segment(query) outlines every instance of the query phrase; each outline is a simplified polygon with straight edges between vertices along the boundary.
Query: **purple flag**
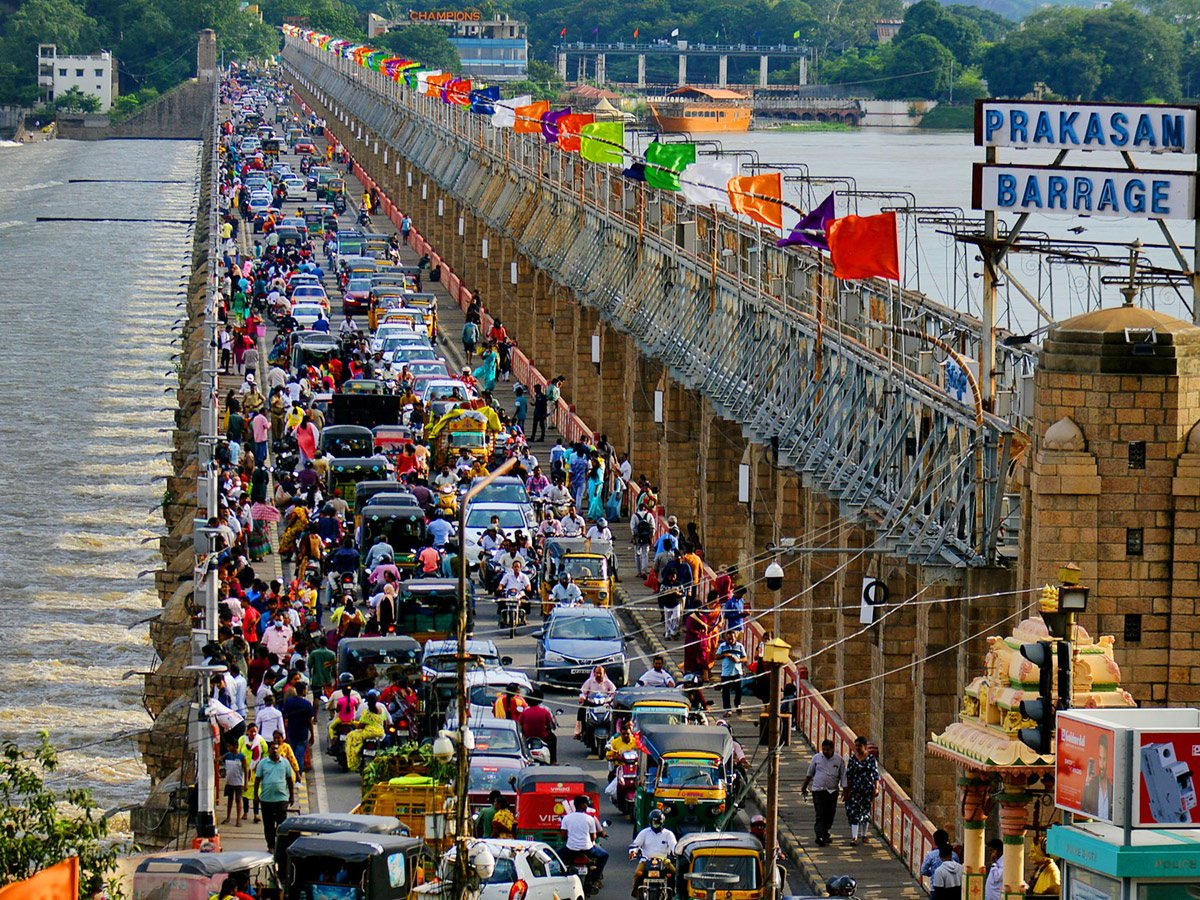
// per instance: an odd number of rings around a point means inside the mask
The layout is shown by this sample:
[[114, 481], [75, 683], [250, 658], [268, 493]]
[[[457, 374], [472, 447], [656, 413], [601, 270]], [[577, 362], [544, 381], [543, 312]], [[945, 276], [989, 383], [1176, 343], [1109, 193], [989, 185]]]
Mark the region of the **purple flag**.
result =
[[834, 193], [831, 192], [820, 204], [801, 219], [788, 236], [776, 242], [778, 247], [797, 245], [805, 245], [828, 251], [829, 247], [825, 232], [825, 225], [835, 218]]
[[571, 106], [561, 110], [553, 111], [548, 111], [541, 116], [541, 128], [546, 143], [551, 144], [556, 144], [558, 140], [559, 130], [558, 123], [561, 118], [572, 113]]

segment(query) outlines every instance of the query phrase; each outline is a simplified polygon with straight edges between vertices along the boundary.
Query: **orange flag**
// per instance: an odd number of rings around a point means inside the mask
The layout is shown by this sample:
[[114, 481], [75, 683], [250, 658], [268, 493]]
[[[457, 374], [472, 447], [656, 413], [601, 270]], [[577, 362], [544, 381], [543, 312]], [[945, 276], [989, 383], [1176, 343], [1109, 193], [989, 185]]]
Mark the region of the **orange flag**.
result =
[[558, 119], [557, 124], [559, 130], [558, 141], [558, 146], [561, 150], [571, 152], [579, 152], [581, 145], [580, 133], [583, 126], [594, 122], [594, 114], [569, 114]]
[[26, 879], [0, 888], [0, 900], [77, 900], [79, 888], [79, 859], [73, 856]]
[[776, 172], [753, 176], [736, 176], [728, 181], [727, 188], [732, 209], [749, 217], [760, 223], [782, 230], [783, 226], [781, 201], [782, 193], [781, 173]]
[[427, 89], [426, 96], [438, 99], [441, 99], [441, 87], [455, 78], [453, 73], [439, 74], [441, 75], [432, 76], [427, 79]]
[[542, 134], [541, 116], [550, 110], [550, 101], [539, 101], [529, 105], [516, 107], [514, 111], [516, 119], [513, 130], [517, 133], [523, 133]]
[[834, 266], [834, 276], [841, 279], [860, 279], [879, 277], [900, 281], [898, 252], [896, 212], [890, 212], [866, 217], [850, 216], [831, 220], [825, 227]]

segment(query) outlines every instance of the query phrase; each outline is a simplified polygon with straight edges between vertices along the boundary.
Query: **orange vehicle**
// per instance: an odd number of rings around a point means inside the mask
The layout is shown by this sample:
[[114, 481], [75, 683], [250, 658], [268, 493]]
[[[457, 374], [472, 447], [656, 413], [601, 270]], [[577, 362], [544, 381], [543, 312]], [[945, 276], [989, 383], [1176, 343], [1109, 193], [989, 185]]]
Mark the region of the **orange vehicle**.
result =
[[515, 839], [543, 841], [558, 850], [564, 846], [565, 836], [560, 827], [562, 815], [573, 811], [574, 798], [585, 794], [589, 799], [592, 810], [599, 810], [599, 781], [576, 766], [533, 766], [522, 769], [516, 778], [517, 806]]

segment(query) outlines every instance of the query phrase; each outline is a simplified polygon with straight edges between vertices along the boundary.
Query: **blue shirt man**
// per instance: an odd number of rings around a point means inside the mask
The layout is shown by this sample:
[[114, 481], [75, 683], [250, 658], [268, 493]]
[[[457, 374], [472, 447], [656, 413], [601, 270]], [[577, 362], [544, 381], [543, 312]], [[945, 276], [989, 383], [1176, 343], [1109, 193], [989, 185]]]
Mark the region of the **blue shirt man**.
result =
[[453, 530], [452, 524], [447, 520], [443, 518], [436, 518], [427, 526], [427, 532], [433, 539], [433, 545], [439, 549], [444, 547], [447, 539]]

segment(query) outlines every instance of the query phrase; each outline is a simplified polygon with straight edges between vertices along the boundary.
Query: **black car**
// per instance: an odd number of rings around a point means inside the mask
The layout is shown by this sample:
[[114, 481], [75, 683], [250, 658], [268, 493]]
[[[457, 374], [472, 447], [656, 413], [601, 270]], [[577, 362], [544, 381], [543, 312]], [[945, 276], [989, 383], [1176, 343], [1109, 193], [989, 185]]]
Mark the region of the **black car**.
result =
[[555, 608], [542, 629], [534, 633], [536, 640], [536, 679], [538, 683], [568, 688], [579, 688], [597, 665], [603, 665], [607, 675], [618, 687], [626, 683], [628, 666], [625, 639], [612, 609], [587, 606]]

